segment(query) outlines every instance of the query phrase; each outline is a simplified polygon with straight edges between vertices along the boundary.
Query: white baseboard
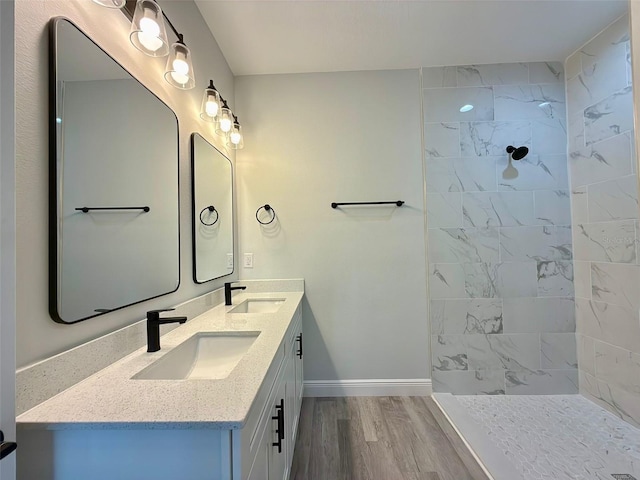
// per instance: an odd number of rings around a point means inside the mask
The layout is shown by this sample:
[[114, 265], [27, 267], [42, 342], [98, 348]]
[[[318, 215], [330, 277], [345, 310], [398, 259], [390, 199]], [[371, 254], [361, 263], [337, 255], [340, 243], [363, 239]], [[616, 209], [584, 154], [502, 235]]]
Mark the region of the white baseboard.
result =
[[360, 380], [312, 380], [304, 382], [304, 397], [339, 397], [362, 396], [428, 396], [432, 394], [432, 383], [431, 379], [364, 379]]

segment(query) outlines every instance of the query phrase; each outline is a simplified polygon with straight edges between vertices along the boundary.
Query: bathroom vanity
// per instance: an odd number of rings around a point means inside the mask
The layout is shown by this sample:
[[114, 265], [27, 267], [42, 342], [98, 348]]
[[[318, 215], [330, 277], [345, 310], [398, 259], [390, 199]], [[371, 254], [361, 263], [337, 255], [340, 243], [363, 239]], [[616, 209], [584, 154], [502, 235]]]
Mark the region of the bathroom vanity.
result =
[[18, 468], [22, 478], [52, 479], [138, 479], [279, 480], [288, 478], [293, 455], [302, 396], [303, 368], [301, 307], [302, 292], [245, 293], [234, 296], [234, 306], [219, 305], [161, 337], [161, 351], [147, 354], [146, 346], [19, 416], [17, 420], [22, 454], [18, 458]]

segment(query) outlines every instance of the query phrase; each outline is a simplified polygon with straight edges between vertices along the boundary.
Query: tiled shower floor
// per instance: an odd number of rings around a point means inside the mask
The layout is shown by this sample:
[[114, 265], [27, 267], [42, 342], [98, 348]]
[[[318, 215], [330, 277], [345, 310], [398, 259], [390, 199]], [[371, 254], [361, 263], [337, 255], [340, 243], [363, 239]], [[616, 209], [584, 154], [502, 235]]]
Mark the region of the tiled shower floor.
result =
[[640, 430], [625, 422], [579, 395], [517, 396], [455, 396], [448, 394], [435, 394], [434, 397], [479, 457], [496, 480], [514, 480], [515, 472], [522, 480], [640, 480]]

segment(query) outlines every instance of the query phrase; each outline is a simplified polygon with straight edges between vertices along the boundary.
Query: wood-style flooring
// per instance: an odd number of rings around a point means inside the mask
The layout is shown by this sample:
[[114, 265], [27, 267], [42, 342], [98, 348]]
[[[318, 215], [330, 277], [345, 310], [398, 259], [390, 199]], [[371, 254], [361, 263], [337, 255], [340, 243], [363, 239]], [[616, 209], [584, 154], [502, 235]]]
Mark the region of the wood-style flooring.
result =
[[304, 398], [290, 479], [295, 480], [488, 480], [486, 476], [436, 405], [430, 397], [350, 397], [346, 398]]

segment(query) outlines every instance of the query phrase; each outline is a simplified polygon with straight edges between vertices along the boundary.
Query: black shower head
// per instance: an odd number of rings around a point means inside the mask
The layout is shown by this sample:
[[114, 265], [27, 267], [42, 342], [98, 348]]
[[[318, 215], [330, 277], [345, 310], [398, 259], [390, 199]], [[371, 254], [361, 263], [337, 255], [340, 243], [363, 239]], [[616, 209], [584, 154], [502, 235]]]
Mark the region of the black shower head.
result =
[[519, 160], [523, 159], [527, 155], [529, 151], [528, 147], [524, 146], [523, 146], [516, 148], [510, 145], [506, 149], [507, 153], [511, 154], [511, 158], [516, 161]]

